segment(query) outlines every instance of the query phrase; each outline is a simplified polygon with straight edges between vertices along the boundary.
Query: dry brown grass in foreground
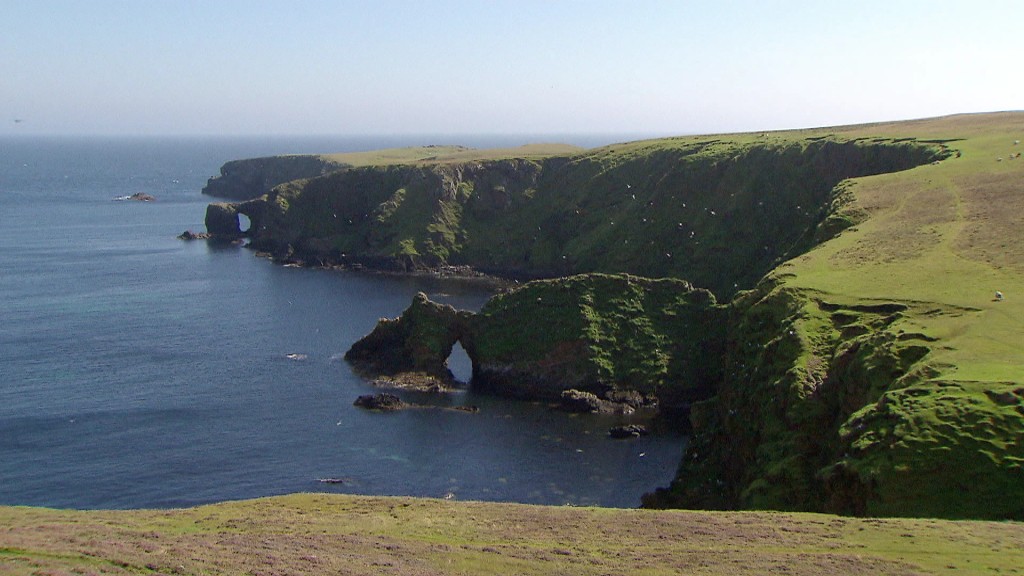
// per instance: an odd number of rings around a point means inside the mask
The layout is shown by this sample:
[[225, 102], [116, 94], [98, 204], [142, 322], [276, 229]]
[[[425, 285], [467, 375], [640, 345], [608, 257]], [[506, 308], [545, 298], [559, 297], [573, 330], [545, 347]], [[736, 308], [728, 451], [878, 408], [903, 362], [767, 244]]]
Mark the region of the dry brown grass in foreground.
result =
[[1010, 523], [858, 519], [809, 514], [700, 512], [561, 508], [416, 499], [302, 494], [171, 511], [60, 511], [32, 508], [0, 508], [0, 573], [32, 575], [98, 574], [385, 574], [408, 575], [449, 574], [790, 574], [1024, 574], [1024, 524]]

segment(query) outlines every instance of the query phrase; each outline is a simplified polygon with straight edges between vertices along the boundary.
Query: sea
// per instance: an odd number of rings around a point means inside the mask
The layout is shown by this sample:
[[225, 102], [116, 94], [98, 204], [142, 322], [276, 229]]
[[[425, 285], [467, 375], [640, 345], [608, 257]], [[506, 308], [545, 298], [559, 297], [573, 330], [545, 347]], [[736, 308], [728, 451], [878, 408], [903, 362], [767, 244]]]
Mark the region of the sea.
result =
[[[555, 505], [639, 506], [641, 495], [672, 481], [687, 439], [671, 431], [631, 440], [612, 440], [606, 433], [621, 417], [565, 414], [549, 405], [485, 396], [471, 390], [469, 358], [457, 347], [448, 363], [465, 387], [448, 394], [398, 393], [427, 407], [384, 414], [352, 406], [358, 396], [379, 391], [341, 358], [351, 344], [371, 330], [379, 318], [398, 316], [418, 291], [461, 309], [478, 310], [491, 294], [486, 286], [461, 281], [279, 266], [240, 246], [178, 240], [183, 230], [202, 231], [206, 205], [217, 200], [199, 193], [206, 182], [228, 160], [289, 153], [341, 152], [423, 144], [461, 144], [478, 147], [513, 146], [537, 140], [521, 136], [435, 137], [0, 137], [0, 504], [82, 509], [169, 508], [300, 492], [394, 495]], [[570, 136], [558, 140], [592, 147], [629, 138]], [[116, 200], [140, 192], [156, 197], [152, 203]], [[476, 405], [476, 413], [445, 408]]]

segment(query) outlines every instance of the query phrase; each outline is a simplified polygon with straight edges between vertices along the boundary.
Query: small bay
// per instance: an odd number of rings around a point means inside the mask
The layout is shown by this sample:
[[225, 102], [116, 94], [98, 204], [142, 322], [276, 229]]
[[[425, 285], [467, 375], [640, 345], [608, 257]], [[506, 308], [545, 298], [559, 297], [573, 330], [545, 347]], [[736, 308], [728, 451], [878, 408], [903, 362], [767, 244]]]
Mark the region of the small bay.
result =
[[[480, 147], [519, 145], [532, 138], [491, 136], [471, 138], [5, 138], [0, 144], [0, 504], [82, 508], [174, 507], [303, 491], [418, 496], [550, 504], [637, 506], [641, 494], [671, 481], [685, 443], [680, 435], [658, 435], [618, 442], [606, 436], [616, 417], [569, 416], [544, 405], [484, 396], [467, 390], [415, 399], [440, 406], [478, 405], [479, 412], [421, 409], [383, 414], [355, 409], [352, 400], [375, 390], [340, 358], [381, 317], [396, 317], [419, 291], [458, 308], [479, 309], [490, 293], [474, 283], [326, 270], [285, 268], [255, 256], [245, 248], [177, 240], [183, 230], [202, 231], [206, 203], [217, 200], [199, 194], [204, 183], [227, 160], [285, 153], [335, 152], [449, 142]], [[470, 377], [467, 358], [453, 355], [451, 367], [463, 379]], [[154, 195], [156, 202], [113, 201], [138, 192]], [[565, 141], [586, 146], [603, 143], [598, 136]]]

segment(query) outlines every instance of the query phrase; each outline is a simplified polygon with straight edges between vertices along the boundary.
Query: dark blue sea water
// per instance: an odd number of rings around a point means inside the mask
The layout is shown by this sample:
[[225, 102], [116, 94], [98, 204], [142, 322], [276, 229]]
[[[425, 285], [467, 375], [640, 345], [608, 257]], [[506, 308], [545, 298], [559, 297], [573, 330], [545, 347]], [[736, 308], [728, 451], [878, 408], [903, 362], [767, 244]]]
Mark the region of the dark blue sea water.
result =
[[[340, 151], [443, 142], [397, 137], [388, 139], [150, 139], [0, 138], [0, 504], [84, 508], [172, 507], [303, 491], [325, 491], [555, 504], [636, 506], [641, 494], [671, 481], [685, 442], [680, 436], [658, 436], [629, 441], [608, 440], [606, 433], [614, 418], [565, 415], [542, 405], [492, 398], [467, 391], [416, 398], [437, 405], [478, 405], [479, 414], [427, 409], [385, 414], [362, 411], [351, 405], [356, 396], [375, 391], [339, 357], [381, 317], [399, 315], [418, 290], [461, 308], [477, 309], [489, 295], [478, 286], [427, 279], [279, 267], [243, 249], [175, 239], [185, 229], [202, 230], [207, 198], [198, 192], [226, 160], [271, 154]], [[480, 137], [455, 142], [477, 146], [517, 145], [523, 138]], [[156, 203], [119, 202], [112, 199], [140, 192], [154, 195]], [[469, 367], [463, 354], [450, 360], [456, 374], [468, 379]], [[344, 478], [342, 484], [322, 484], [317, 478]], [[307, 355], [305, 361], [287, 359], [290, 353]]]

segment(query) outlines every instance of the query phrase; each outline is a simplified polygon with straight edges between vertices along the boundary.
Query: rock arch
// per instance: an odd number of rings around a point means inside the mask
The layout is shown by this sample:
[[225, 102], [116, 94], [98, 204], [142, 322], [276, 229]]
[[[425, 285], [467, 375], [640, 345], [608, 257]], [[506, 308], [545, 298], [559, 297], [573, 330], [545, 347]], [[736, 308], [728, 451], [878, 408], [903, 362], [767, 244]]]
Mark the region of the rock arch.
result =
[[409, 372], [421, 372], [446, 379], [451, 377], [446, 364], [457, 341], [463, 346], [474, 363], [471, 348], [465, 341], [469, 321], [473, 314], [465, 311], [457, 311], [453, 306], [431, 302], [423, 292], [416, 294], [410, 306], [397, 318], [380, 320], [372, 332], [355, 343], [345, 355], [345, 359], [358, 369], [375, 374], [392, 375]]
[[[205, 217], [205, 225], [209, 234], [214, 237], [234, 239], [254, 236], [256, 230], [261, 223], [267, 206], [263, 202], [249, 201], [238, 203], [213, 203], [208, 205]], [[248, 221], [248, 225], [244, 230], [242, 226], [242, 216]]]

